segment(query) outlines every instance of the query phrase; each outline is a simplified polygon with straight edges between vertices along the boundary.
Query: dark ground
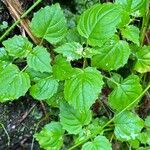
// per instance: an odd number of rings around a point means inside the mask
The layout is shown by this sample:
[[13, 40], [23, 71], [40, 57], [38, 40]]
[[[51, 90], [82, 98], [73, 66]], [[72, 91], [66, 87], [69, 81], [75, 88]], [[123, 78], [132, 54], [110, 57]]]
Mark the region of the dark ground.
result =
[[[25, 96], [23, 97], [22, 97], [18, 100], [11, 102], [4, 103], [4, 104], [0, 103], [0, 150], [29, 150], [31, 149], [31, 145], [34, 144], [33, 150], [40, 150], [39, 146], [37, 142], [32, 142], [33, 138], [33, 134], [34, 134], [37, 127], [38, 127], [38, 130], [51, 120], [49, 120], [49, 118], [54, 116], [50, 116], [50, 117], [45, 119], [45, 116], [42, 105], [38, 101], [34, 100], [31, 97]], [[8, 26], [10, 26], [14, 21], [11, 16], [8, 10], [2, 2], [1, 0], [0, 1], [0, 24], [4, 21], [8, 22]], [[25, 10], [31, 6], [34, 2], [34, 0], [21, 0], [23, 8]], [[50, 5], [51, 4], [51, 0], [43, 0], [45, 1], [38, 6], [31, 12], [29, 17], [32, 17], [33, 12], [38, 10], [39, 8], [49, 4]], [[12, 37], [15, 34], [20, 34], [20, 32], [17, 26], [9, 35], [8, 37]], [[53, 114], [51, 110], [51, 108], [46, 105], [46, 111], [51, 114]], [[1, 36], [4, 31], [0, 31]], [[10, 137], [10, 141], [9, 143], [9, 139]], [[1, 42], [0, 45], [1, 47]]]
[[[38, 126], [38, 130], [40, 130], [42, 126], [49, 122], [51, 118], [55, 117], [54, 113], [53, 112], [55, 111], [45, 104], [46, 112], [50, 113], [49, 117], [45, 119], [45, 116], [43, 106], [41, 103], [35, 100], [28, 96], [23, 96], [25, 97], [22, 97], [18, 100], [12, 102], [8, 102], [4, 104], [0, 104], [0, 150], [29, 150], [31, 149], [31, 145], [34, 144], [33, 150], [40, 150], [39, 146], [37, 142], [32, 143], [33, 137], [33, 133], [34, 135], [36, 127]], [[10, 26], [14, 21], [9, 13], [8, 9], [4, 6], [4, 5], [1, 0], [0, 3], [0, 23], [3, 21], [7, 21]], [[140, 107], [139, 110], [137, 110], [142, 118], [146, 117], [150, 112], [150, 108], [146, 106], [150, 106], [149, 101], [147, 97], [145, 97], [142, 102]], [[57, 2], [59, 2], [65, 7], [69, 7], [69, 9], [73, 12], [77, 11], [76, 10], [74, 6], [74, 2], [69, 0], [61, 1], [63, 0], [57, 0]], [[39, 8], [44, 6], [48, 4], [51, 4], [52, 0], [44, 0], [44, 2], [39, 5], [30, 13], [29, 18], [31, 18], [34, 11], [37, 11]], [[25, 10], [31, 6], [34, 2], [34, 0], [21, 0], [23, 8]], [[20, 33], [17, 26], [9, 35], [9, 37], [13, 36], [15, 34], [20, 34]], [[95, 109], [97, 106], [97, 104], [95, 104]], [[39, 126], [38, 125], [39, 122], [41, 122]], [[0, 32], [1, 36], [2, 32]], [[9, 143], [9, 139], [10, 137], [10, 141]], [[0, 45], [1, 47], [1, 42]], [[6, 133], [7, 130], [7, 135]]]

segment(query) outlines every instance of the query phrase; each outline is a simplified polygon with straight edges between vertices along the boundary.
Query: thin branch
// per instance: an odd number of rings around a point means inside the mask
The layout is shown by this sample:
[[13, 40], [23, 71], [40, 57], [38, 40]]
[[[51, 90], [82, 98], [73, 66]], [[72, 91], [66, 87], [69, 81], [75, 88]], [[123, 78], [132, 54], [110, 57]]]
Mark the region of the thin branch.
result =
[[22, 20], [24, 18], [37, 6], [41, 1], [42, 3], [42, 0], [37, 0], [24, 14], [20, 16], [21, 17], [17, 19], [12, 25], [13, 26], [10, 26], [0, 38], [0, 41], [2, 41], [9, 33], [11, 31], [15, 28], [13, 27], [17, 27], [15, 26], [18, 25]]
[[[132, 106], [134, 104], [148, 91], [150, 87], [150, 84], [148, 84], [148, 85], [142, 93], [131, 103], [117, 114], [110, 120], [104, 125], [101, 127], [100, 128], [102, 132], [105, 127], [106, 127], [115, 120], [118, 116], [122, 115], [122, 113]], [[97, 135], [97, 134], [101, 134], [99, 133], [100, 132], [96, 133], [87, 137], [88, 138], [83, 138], [85, 139], [77, 143], [68, 149], [68, 150], [72, 150], [84, 143], [86, 142]]]

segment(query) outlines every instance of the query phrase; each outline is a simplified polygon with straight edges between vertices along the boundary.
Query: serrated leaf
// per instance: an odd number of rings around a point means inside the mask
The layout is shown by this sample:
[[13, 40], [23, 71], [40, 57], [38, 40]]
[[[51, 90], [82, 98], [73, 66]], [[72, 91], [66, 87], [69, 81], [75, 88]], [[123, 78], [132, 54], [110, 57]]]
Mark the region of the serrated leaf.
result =
[[128, 43], [124, 41], [117, 41], [119, 42], [115, 42], [109, 43], [109, 42], [102, 47], [97, 49], [99, 49], [99, 54], [96, 55], [92, 57], [92, 66], [102, 69], [110, 71], [112, 70], [116, 70], [121, 67], [125, 65], [127, 63], [130, 53], [130, 49]]
[[39, 71], [43, 73], [44, 72], [51, 72], [52, 70], [52, 68], [50, 64], [51, 60], [50, 55], [47, 51], [46, 48], [45, 48], [41, 46], [38, 46], [34, 48], [28, 56], [27, 59], [28, 66], [36, 71]]
[[82, 45], [76, 42], [69, 42], [71, 43], [66, 43], [62, 45], [55, 49], [53, 50], [56, 51], [58, 53], [62, 54], [65, 58], [66, 56], [68, 61], [75, 60], [82, 58], [83, 49]]
[[91, 112], [90, 110], [84, 110], [80, 111], [76, 109], [75, 109], [66, 103], [66, 105], [64, 102], [62, 105], [61, 103], [60, 110], [60, 122], [65, 130], [66, 130], [71, 134], [78, 134], [82, 131], [82, 127], [89, 124], [92, 118], [90, 117], [92, 117]]
[[31, 81], [36, 82], [37, 82], [42, 79], [46, 78], [52, 75], [53, 74], [47, 73], [49, 72], [44, 72], [42, 73], [38, 71], [36, 71], [33, 69], [28, 67], [25, 71], [26, 72], [26, 74], [27, 72], [30, 77]]
[[4, 102], [8, 100], [12, 100], [17, 99], [20, 97], [25, 95], [25, 94], [28, 90], [30, 86], [30, 79], [27, 73], [21, 72], [20, 71], [16, 65], [10, 64], [4, 68], [0, 73], [0, 102]]
[[144, 46], [144, 47], [139, 50], [139, 51], [135, 53], [135, 55], [137, 59], [135, 63], [134, 70], [135, 70], [141, 73], [145, 73], [150, 71], [150, 46]]
[[143, 5], [145, 1], [146, 0], [115, 0], [115, 2], [122, 5], [126, 10], [130, 12], [134, 12], [141, 8]]
[[123, 112], [121, 115], [120, 115], [116, 117], [114, 121], [115, 125], [115, 130], [114, 132], [117, 139], [121, 141], [127, 141], [136, 139], [139, 134], [144, 126], [144, 122], [141, 118], [140, 119], [138, 115], [128, 111]]
[[110, 38], [113, 36], [116, 30], [116, 27], [120, 21], [121, 18], [120, 9], [118, 6], [118, 5], [107, 3], [103, 4], [97, 4], [93, 6], [87, 10], [81, 15], [77, 28], [80, 35], [86, 38], [89, 44], [93, 46], [100, 46]]
[[104, 136], [99, 136], [101, 135], [97, 136], [96, 136], [94, 140], [95, 141], [85, 143], [82, 147], [82, 150], [112, 150], [111, 144], [108, 139]]
[[47, 6], [41, 9], [36, 13], [35, 13], [33, 18], [31, 22], [31, 27], [32, 31], [36, 36], [40, 38], [45, 39], [52, 44], [55, 44], [62, 40], [63, 39], [67, 31], [67, 27], [65, 18], [62, 10], [61, 9], [59, 4], [57, 2], [57, 4], [49, 6]]
[[136, 28], [138, 27], [131, 25], [129, 25], [127, 26], [121, 30], [123, 37], [130, 41], [131, 41], [139, 46], [140, 42], [139, 41], [139, 37], [140, 33], [139, 28]]
[[58, 122], [52, 122], [48, 124], [44, 126], [44, 127], [40, 132], [35, 134], [34, 136], [39, 143], [41, 148], [45, 149], [46, 150], [60, 150], [61, 147], [63, 143], [63, 138], [64, 130], [62, 128], [61, 124]]
[[66, 61], [66, 59], [60, 55], [55, 57], [55, 61], [52, 69], [53, 70], [53, 74], [56, 79], [63, 80], [67, 79], [71, 77], [73, 73], [73, 69], [70, 63], [71, 62]]
[[49, 78], [42, 79], [40, 80], [30, 88], [30, 95], [36, 99], [39, 100], [43, 100], [51, 98], [57, 91], [58, 85], [58, 81], [52, 78], [53, 77], [47, 77]]
[[88, 68], [81, 70], [82, 69], [78, 69], [75, 73], [73, 77], [65, 81], [65, 82], [64, 92], [65, 98], [71, 106], [72, 106], [76, 109], [89, 109], [91, 106], [95, 101], [98, 96], [98, 95], [101, 91], [103, 84], [102, 76], [99, 71], [98, 72], [95, 68], [89, 67]]
[[9, 54], [10, 56], [19, 57], [26, 57], [27, 54], [31, 51], [33, 46], [28, 40], [26, 37], [23, 37], [19, 35], [20, 36], [15, 35], [13, 38], [9, 38], [9, 39], [3, 42], [3, 44], [5, 48], [5, 49]]
[[[142, 92], [142, 88], [140, 84], [140, 80], [139, 80], [138, 76], [134, 75], [131, 75], [129, 76], [120, 83], [122, 84], [118, 84], [116, 88], [111, 92], [108, 98], [109, 103], [112, 108], [119, 111], [125, 108], [126, 107], [135, 100], [137, 99]], [[136, 102], [136, 103], [129, 108], [127, 109], [130, 109], [136, 106], [139, 101], [138, 99]]]

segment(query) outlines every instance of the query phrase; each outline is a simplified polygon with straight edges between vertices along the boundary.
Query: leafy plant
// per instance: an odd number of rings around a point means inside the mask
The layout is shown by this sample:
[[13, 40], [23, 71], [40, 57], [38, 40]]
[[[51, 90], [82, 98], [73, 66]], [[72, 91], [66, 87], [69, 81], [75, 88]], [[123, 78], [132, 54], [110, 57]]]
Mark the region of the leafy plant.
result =
[[[113, 3], [97, 3], [92, 5], [94, 6], [89, 5], [74, 23], [76, 26], [68, 27], [64, 12], [58, 3], [42, 8], [34, 14], [31, 23], [31, 29], [34, 35], [40, 39], [40, 43], [36, 45], [31, 43], [27, 37], [17, 35], [2, 42], [3, 46], [0, 50], [0, 102], [5, 102], [15, 100], [22, 96], [29, 93], [33, 99], [47, 103], [50, 107], [54, 107], [59, 110], [59, 114], [56, 113], [57, 119], [44, 126], [42, 130], [34, 135], [42, 148], [48, 150], [58, 150], [62, 148], [70, 150], [80, 147], [83, 150], [112, 150], [112, 141], [118, 141], [125, 142], [128, 148], [145, 149], [150, 149], [150, 115], [144, 120], [136, 113], [143, 96], [147, 93], [150, 87], [147, 74], [150, 70], [150, 48], [149, 43], [144, 42], [144, 37], [148, 29], [150, 16], [149, 5], [149, 0], [117, 0]], [[22, 67], [19, 66], [19, 61], [23, 61], [25, 65]], [[136, 20], [141, 21], [142, 18], [142, 25], [136, 24]], [[100, 105], [97, 112], [94, 111], [99, 102]], [[72, 142], [65, 144], [67, 138]], [[107, 93], [103, 92], [106, 90], [110, 92]], [[103, 110], [103, 102], [105, 105]]]

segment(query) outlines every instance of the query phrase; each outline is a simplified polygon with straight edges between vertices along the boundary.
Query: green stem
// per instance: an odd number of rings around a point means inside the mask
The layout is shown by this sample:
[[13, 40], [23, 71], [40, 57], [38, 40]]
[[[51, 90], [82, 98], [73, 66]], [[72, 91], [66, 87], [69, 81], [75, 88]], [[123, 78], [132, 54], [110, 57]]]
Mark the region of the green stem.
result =
[[146, 8], [145, 16], [144, 14], [142, 24], [141, 33], [141, 37], [140, 39], [141, 47], [144, 43], [145, 35], [147, 31], [149, 24], [150, 17], [149, 4], [149, 0], [147, 0], [146, 6], [145, 10]]
[[[104, 131], [102, 130], [112, 122], [125, 111], [129, 109], [127, 108], [129, 108], [135, 103], [147, 92], [150, 87], [150, 84], [148, 84], [148, 85], [142, 93], [131, 103], [117, 114], [110, 120], [104, 125], [101, 127], [100, 126], [101, 131]], [[83, 140], [79, 142], [73, 146], [68, 149], [68, 150], [72, 150], [77, 147], [81, 145], [82, 144], [83, 144], [92, 138], [94, 138], [97, 134], [101, 134], [98, 132], [94, 134], [90, 136], [89, 136]]]
[[28, 68], [28, 65], [27, 65], [20, 71], [23, 72]]
[[9, 147], [10, 143], [10, 137], [6, 129], [2, 123], [0, 123], [0, 124], [4, 131], [7, 136], [7, 140], [8, 140], [7, 144]]
[[103, 79], [104, 77], [105, 79], [110, 81], [117, 85], [117, 86], [121, 85], [112, 79], [111, 78], [107, 78], [109, 77], [103, 75]]
[[30, 13], [42, 0], [37, 0], [24, 14], [10, 26], [6, 31], [0, 38], [0, 41], [2, 41], [5, 37], [6, 36], [10, 33], [9, 32], [13, 30], [16, 25], [20, 23], [20, 21]]
[[83, 69], [87, 67], [88, 65], [87, 59], [85, 58], [84, 57], [83, 64]]

